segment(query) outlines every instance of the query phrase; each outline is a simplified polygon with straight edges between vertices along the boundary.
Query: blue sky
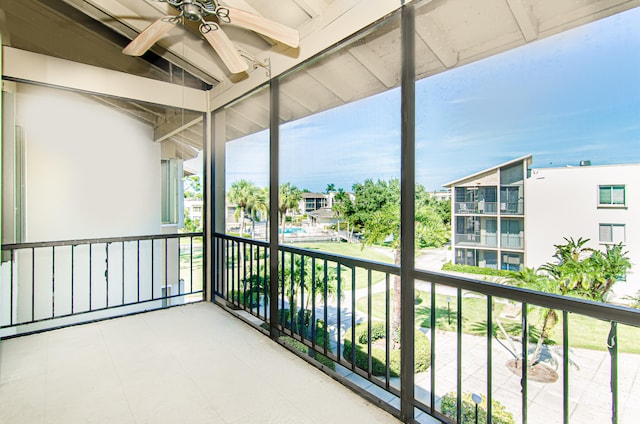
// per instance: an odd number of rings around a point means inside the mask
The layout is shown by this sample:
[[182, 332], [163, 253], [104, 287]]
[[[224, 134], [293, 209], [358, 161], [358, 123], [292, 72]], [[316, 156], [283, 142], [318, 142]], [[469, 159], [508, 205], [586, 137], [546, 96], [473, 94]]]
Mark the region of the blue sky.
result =
[[[418, 81], [416, 87], [416, 180], [430, 190], [440, 190], [443, 184], [472, 173], [527, 154], [533, 154], [534, 167], [577, 165], [580, 160], [591, 160], [593, 164], [640, 163], [640, 7], [516, 49]], [[299, 188], [322, 192], [330, 182], [349, 191], [353, 183], [369, 178], [389, 179], [400, 176], [400, 92], [396, 89], [283, 125], [281, 129], [281, 182], [290, 181]], [[261, 132], [227, 144], [227, 184], [245, 177], [260, 186], [268, 186], [268, 132]]]

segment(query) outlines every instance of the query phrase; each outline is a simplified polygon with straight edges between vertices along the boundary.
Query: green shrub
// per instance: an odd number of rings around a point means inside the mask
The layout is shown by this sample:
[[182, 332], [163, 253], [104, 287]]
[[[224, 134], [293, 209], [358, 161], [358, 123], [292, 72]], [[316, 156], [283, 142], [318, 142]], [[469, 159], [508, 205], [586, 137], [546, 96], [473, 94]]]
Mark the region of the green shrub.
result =
[[[421, 372], [429, 369], [431, 357], [430, 354], [430, 340], [420, 331], [415, 329], [415, 372]], [[368, 330], [367, 322], [356, 326], [355, 335], [357, 341], [355, 355], [356, 366], [364, 371], [368, 371]], [[371, 351], [371, 374], [378, 376], [384, 376], [386, 373], [386, 354], [385, 349], [376, 347], [372, 343]], [[400, 372], [400, 349], [392, 349], [389, 354], [389, 370], [390, 376], [395, 377], [399, 376]], [[372, 323], [371, 330], [372, 337], [371, 342], [385, 338], [385, 325], [382, 323]], [[343, 352], [343, 356], [347, 361], [351, 362], [352, 349], [351, 332], [349, 329], [345, 336]]]
[[[371, 341], [374, 342], [379, 339], [385, 338], [385, 324], [381, 322], [377, 322], [371, 324]], [[366, 345], [368, 338], [368, 327], [365, 325], [360, 328], [357, 327], [356, 334], [359, 344]]]
[[509, 278], [516, 278], [518, 273], [515, 271], [505, 270], [501, 270], [489, 268], [484, 268], [475, 266], [458, 264], [453, 264], [450, 262], [446, 262], [442, 267], [442, 271], [454, 271], [463, 273], [484, 275], [504, 277]]
[[[303, 343], [289, 336], [280, 336], [280, 340], [286, 344], [302, 353], [307, 354], [315, 360], [330, 369], [335, 371], [335, 365], [334, 361], [327, 357], [314, 351], [314, 350]], [[323, 320], [316, 320], [316, 343], [319, 349], [324, 349], [324, 324]], [[327, 341], [327, 351], [332, 352], [330, 345]], [[284, 311], [288, 312], [288, 310], [280, 310]]]
[[243, 305], [248, 308], [254, 308], [259, 306], [260, 300], [260, 293], [255, 291], [251, 291], [247, 290], [246, 292], [238, 291], [230, 291], [229, 295], [232, 301], [241, 305]]
[[[496, 400], [492, 400], [492, 418], [491, 422], [494, 424], [516, 424], [512, 413], [508, 412], [502, 404]], [[462, 418], [461, 423], [475, 423], [475, 403], [473, 402], [471, 393], [463, 393], [462, 398]], [[441, 410], [443, 414], [455, 420], [457, 413], [457, 394], [451, 391], [441, 398]], [[482, 396], [482, 400], [478, 405], [478, 424], [487, 424], [487, 400], [485, 396]]]

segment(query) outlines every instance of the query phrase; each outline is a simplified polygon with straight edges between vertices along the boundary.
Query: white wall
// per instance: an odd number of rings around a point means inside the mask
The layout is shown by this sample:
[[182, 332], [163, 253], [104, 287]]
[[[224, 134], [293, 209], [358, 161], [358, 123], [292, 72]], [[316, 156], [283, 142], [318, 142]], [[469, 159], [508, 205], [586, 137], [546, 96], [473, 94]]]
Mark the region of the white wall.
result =
[[[627, 277], [627, 283], [616, 284], [615, 290], [617, 294], [634, 293], [640, 289], [640, 223], [638, 219], [640, 208], [640, 165], [613, 165], [609, 166], [596, 166], [534, 169], [525, 183], [525, 223], [526, 263], [528, 267], [538, 267], [544, 263], [553, 261], [554, 244], [565, 244], [563, 237], [590, 238], [589, 247], [605, 251], [605, 246], [599, 243], [599, 223], [624, 224], [626, 228], [626, 240], [625, 245], [632, 263], [632, 268]], [[626, 208], [598, 207], [598, 185], [617, 185], [623, 183], [626, 187]]]
[[[16, 106], [15, 123], [23, 129], [25, 144], [26, 242], [32, 242], [159, 234], [163, 232], [161, 221], [161, 145], [153, 141], [153, 128], [88, 96], [67, 91], [22, 84], [18, 84], [16, 90]], [[135, 242], [125, 244], [123, 269], [123, 246], [119, 243], [110, 244], [108, 266], [106, 259], [106, 244], [94, 244], [90, 262], [87, 244], [75, 249], [73, 275], [71, 271], [71, 247], [57, 248], [54, 255], [50, 248], [35, 250], [35, 272], [32, 272], [32, 253], [28, 250], [17, 252], [12, 297], [9, 261], [2, 264], [0, 323], [6, 325], [12, 317], [14, 323], [62, 315], [134, 302], [161, 296], [164, 285], [177, 281], [177, 259], [164, 264], [165, 250], [162, 240], [154, 242], [153, 265], [150, 241], [141, 242], [139, 254]], [[177, 243], [174, 239], [167, 246], [173, 259], [177, 252]], [[149, 307], [148, 303], [137, 308], [142, 309]], [[15, 306], [11, 313], [10, 302]]]
[[38, 241], [151, 234], [160, 233], [160, 145], [152, 142], [153, 134], [152, 128], [86, 96], [61, 90], [18, 84], [16, 123], [24, 129], [26, 145], [26, 241]]

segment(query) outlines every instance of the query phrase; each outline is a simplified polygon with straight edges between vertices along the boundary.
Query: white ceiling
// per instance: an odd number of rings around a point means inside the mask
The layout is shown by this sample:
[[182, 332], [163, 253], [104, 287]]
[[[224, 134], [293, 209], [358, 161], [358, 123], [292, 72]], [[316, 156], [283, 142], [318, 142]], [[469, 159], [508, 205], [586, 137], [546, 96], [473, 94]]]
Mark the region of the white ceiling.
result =
[[[268, 72], [259, 66], [242, 76], [229, 74], [224, 65], [195, 28], [188, 25], [176, 27], [153, 47], [151, 53], [139, 59], [120, 54], [121, 48], [160, 16], [176, 13], [169, 5], [149, 0], [0, 0], [0, 17], [4, 45], [141, 76], [210, 90], [212, 108], [218, 108], [269, 80]], [[439, 73], [640, 5], [640, 0], [416, 0], [416, 71], [419, 78]], [[288, 121], [398, 86], [400, 81], [400, 35], [397, 17], [383, 27], [378, 27], [336, 54], [319, 59], [282, 81], [281, 120]], [[249, 11], [297, 29], [301, 35], [300, 49], [284, 48], [250, 31], [225, 25], [224, 30], [235, 45], [247, 57], [263, 64], [268, 58], [273, 77], [326, 49], [365, 26], [382, 18], [400, 7], [401, 0], [225, 0], [224, 4]], [[231, 139], [265, 128], [268, 122], [265, 99], [265, 93], [231, 108], [226, 139]], [[156, 127], [167, 121], [167, 116], [153, 118], [154, 112], [140, 112], [138, 107], [134, 113], [156, 120]], [[202, 133], [201, 122], [195, 122], [190, 133]], [[199, 147], [196, 136], [192, 147]]]

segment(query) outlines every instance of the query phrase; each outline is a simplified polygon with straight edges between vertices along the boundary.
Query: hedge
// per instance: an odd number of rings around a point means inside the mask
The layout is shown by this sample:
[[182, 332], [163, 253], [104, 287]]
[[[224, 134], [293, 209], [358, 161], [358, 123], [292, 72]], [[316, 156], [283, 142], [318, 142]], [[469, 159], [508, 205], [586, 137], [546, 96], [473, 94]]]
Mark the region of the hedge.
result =
[[[492, 400], [492, 418], [491, 423], [496, 424], [516, 424], [512, 413], [508, 412], [502, 404], [496, 400]], [[451, 391], [441, 398], [441, 410], [443, 414], [455, 420], [457, 413], [457, 393]], [[462, 398], [462, 418], [461, 423], [475, 423], [475, 403], [473, 402], [471, 393], [463, 393]], [[481, 396], [482, 400], [478, 405], [478, 424], [487, 424], [487, 400], [485, 396]]]
[[510, 278], [517, 278], [519, 272], [515, 271], [494, 269], [490, 268], [486, 268], [468, 265], [457, 264], [453, 264], [450, 262], [448, 262], [443, 265], [441, 269], [444, 271], [452, 271], [464, 273], [473, 274], [495, 276]]
[[[430, 340], [419, 330], [415, 330], [415, 373], [429, 370], [431, 357], [430, 352]], [[355, 356], [356, 362], [356, 366], [364, 371], [368, 371], [368, 347], [367, 343], [369, 338], [367, 322], [356, 326], [355, 334], [357, 342]], [[371, 374], [378, 376], [382, 376], [386, 375], [386, 356], [385, 349], [375, 347], [372, 343], [371, 352], [371, 361], [372, 365]], [[389, 354], [389, 372], [391, 377], [398, 377], [400, 373], [400, 349], [392, 349]], [[377, 322], [371, 324], [371, 342], [385, 338], [385, 327], [384, 323]], [[351, 362], [352, 348], [352, 334], [351, 330], [347, 330], [344, 341], [343, 356], [347, 361]]]

